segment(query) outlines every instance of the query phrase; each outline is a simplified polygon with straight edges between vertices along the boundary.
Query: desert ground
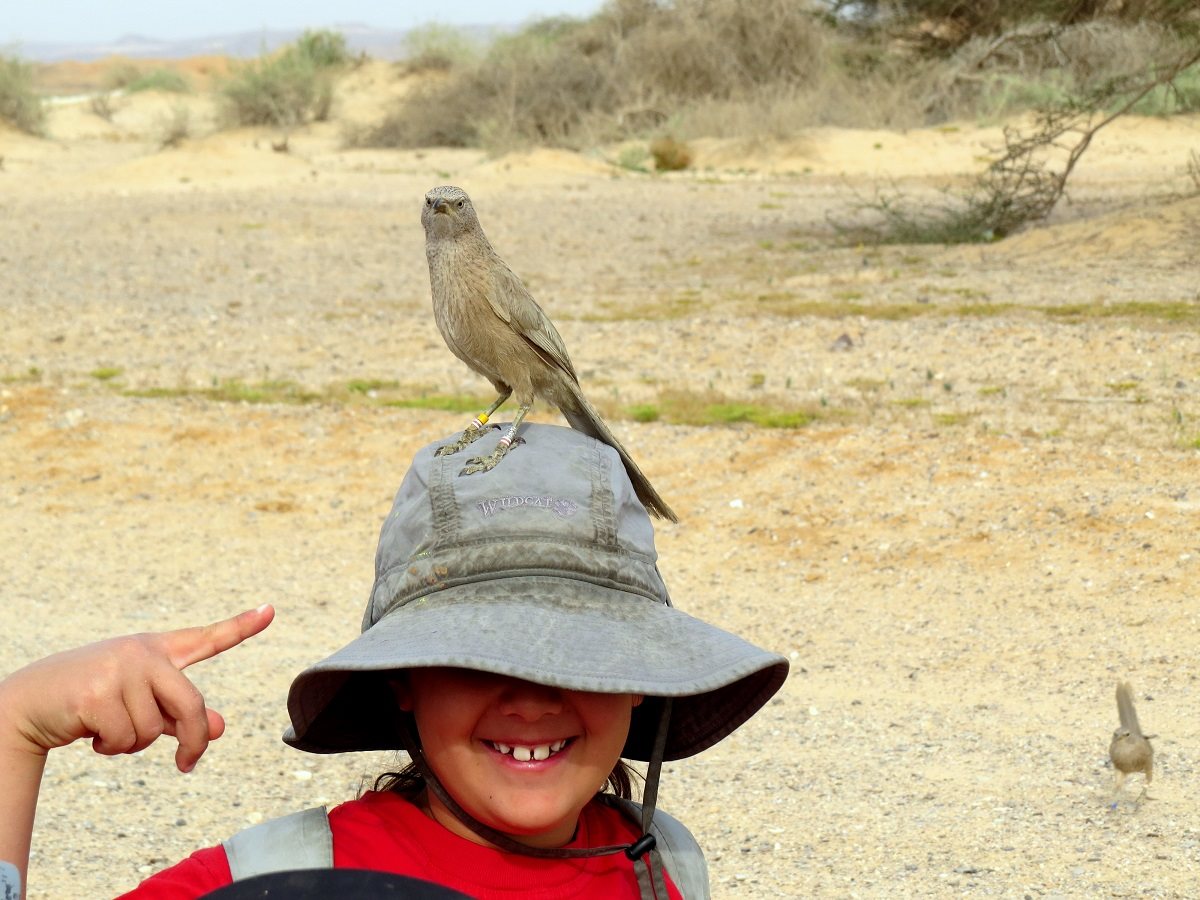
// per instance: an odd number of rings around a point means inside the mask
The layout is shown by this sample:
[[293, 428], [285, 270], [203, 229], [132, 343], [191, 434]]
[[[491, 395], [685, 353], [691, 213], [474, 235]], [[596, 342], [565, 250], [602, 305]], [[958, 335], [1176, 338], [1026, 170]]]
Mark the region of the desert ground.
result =
[[[348, 798], [395, 761], [390, 755], [306, 756], [281, 744], [290, 678], [355, 636], [371, 583], [375, 537], [413, 451], [463, 426], [470, 414], [387, 404], [433, 394], [487, 400], [489, 388], [446, 350], [432, 319], [418, 207], [428, 187], [453, 182], [470, 191], [491, 240], [558, 324], [588, 393], [682, 521], [658, 528], [659, 563], [678, 606], [790, 657], [793, 671], [778, 697], [738, 733], [697, 758], [667, 765], [659, 803], [690, 826], [708, 852], [714, 897], [1195, 897], [1200, 869], [1200, 199], [1186, 162], [1200, 146], [1200, 118], [1120, 120], [1098, 135], [1051, 220], [998, 243], [968, 246], [846, 246], [831, 224], [882, 184], [920, 196], [979, 170], [1001, 128], [972, 124], [904, 133], [816, 130], [776, 142], [698, 141], [693, 169], [661, 176], [614, 166], [619, 147], [587, 153], [345, 150], [342, 129], [377, 114], [402, 87], [387, 66], [365, 66], [341, 85], [334, 119], [281, 136], [266, 129], [215, 132], [205, 95], [120, 97], [108, 122], [81, 100], [54, 105], [44, 140], [0, 129], [0, 582], [7, 625], [0, 633], [0, 675], [46, 653], [116, 634], [205, 623], [269, 601], [279, 615], [263, 636], [189, 671], [230, 727], [190, 776], [176, 773], [167, 739], [134, 757], [99, 757], [84, 742], [51, 754], [38, 813], [29, 898], [112, 897], [148, 874], [263, 818]], [[1115, 803], [1107, 743], [1117, 723], [1113, 685], [1131, 680], [1144, 727], [1156, 737], [1156, 775], [1143, 800], [1139, 777]], [[802, 428], [630, 416], [626, 410], [682, 400], [699, 409], [714, 399], [813, 416]], [[182, 102], [194, 135], [174, 149], [159, 149], [159, 133]], [[297, 402], [240, 402], [235, 386], [286, 385]]]

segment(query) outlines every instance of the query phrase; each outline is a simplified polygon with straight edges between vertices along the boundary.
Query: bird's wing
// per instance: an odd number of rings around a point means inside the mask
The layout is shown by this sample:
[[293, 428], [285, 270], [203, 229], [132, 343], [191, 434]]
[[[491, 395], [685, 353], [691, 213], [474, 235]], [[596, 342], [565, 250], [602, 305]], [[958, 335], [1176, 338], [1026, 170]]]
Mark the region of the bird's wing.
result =
[[552, 322], [536, 302], [518, 276], [497, 258], [491, 269], [491, 276], [487, 299], [495, 314], [526, 340], [547, 365], [560, 369], [573, 381], [579, 382], [563, 340]]
[[1141, 732], [1133, 701], [1131, 688], [1128, 682], [1117, 684], [1116, 697], [1121, 727], [1128, 729], [1133, 736], [1140, 737]]

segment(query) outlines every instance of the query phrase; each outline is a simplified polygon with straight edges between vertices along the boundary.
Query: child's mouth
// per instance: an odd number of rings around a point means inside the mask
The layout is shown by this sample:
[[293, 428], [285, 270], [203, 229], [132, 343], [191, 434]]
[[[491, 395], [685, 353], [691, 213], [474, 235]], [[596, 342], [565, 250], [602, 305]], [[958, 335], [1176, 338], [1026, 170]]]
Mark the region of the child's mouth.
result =
[[519, 762], [543, 761], [558, 753], [571, 742], [571, 739], [564, 739], [545, 744], [531, 745], [513, 745], [492, 741], [487, 742], [493, 749], [502, 754], [510, 756]]

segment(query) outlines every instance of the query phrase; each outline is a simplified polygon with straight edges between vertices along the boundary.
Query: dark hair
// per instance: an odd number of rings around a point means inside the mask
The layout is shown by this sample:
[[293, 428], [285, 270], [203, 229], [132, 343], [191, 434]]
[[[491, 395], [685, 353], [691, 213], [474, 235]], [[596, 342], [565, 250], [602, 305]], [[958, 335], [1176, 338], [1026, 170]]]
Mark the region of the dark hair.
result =
[[[381, 773], [374, 781], [373, 790], [394, 792], [411, 801], [421, 794], [425, 789], [425, 779], [414, 763], [410, 762], [398, 771]], [[598, 794], [610, 793], [622, 799], [631, 800], [633, 779], [642, 777], [623, 760], [619, 759]]]

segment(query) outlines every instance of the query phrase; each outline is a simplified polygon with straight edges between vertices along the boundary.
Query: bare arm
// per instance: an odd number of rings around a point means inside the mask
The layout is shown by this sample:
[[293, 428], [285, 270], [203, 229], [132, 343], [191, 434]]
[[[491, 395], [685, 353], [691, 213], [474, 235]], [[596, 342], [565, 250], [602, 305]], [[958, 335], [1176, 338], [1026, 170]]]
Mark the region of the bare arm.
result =
[[41, 659], [0, 681], [0, 797], [4, 798], [5, 812], [0, 818], [0, 859], [14, 864], [25, 882], [35, 810], [46, 757], [49, 751], [83, 738], [91, 739], [96, 752], [108, 755], [139, 752], [165, 733], [177, 739], [176, 766], [183, 772], [191, 772], [209, 744], [224, 732], [225, 724], [219, 713], [205, 706], [202, 695], [182, 673], [185, 667], [223, 652], [267, 628], [275, 611], [266, 605], [207, 626], [115, 638]]

